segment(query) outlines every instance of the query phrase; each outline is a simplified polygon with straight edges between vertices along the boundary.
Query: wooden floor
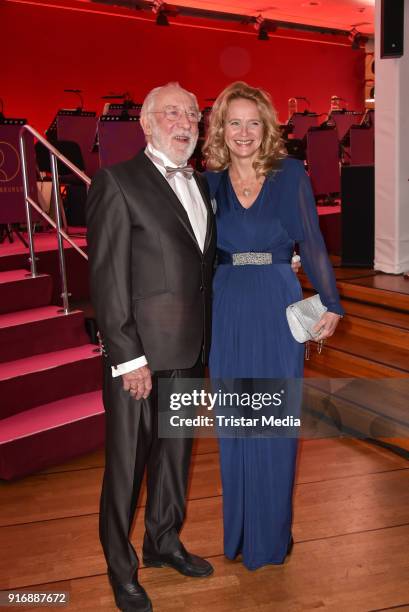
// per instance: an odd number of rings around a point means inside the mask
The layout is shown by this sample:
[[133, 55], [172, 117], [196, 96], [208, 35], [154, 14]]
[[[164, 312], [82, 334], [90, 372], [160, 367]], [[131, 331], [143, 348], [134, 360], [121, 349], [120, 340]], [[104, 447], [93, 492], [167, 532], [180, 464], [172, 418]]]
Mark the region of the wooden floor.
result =
[[[409, 610], [409, 463], [402, 457], [362, 441], [347, 439], [303, 441], [300, 449], [295, 496], [294, 527], [295, 546], [290, 561], [283, 566], [269, 566], [255, 572], [247, 571], [241, 563], [228, 561], [222, 555], [221, 492], [216, 441], [201, 439], [196, 442], [189, 493], [188, 513], [182, 539], [189, 549], [209, 559], [215, 567], [214, 576], [201, 580], [185, 578], [170, 569], [141, 569], [140, 578], [152, 598], [155, 612], [233, 612], [319, 610], [346, 611]], [[69, 610], [109, 611], [116, 610], [106, 576], [104, 560], [98, 539], [98, 499], [103, 469], [103, 453], [98, 452], [14, 483], [2, 483], [0, 487], [0, 589], [25, 587], [35, 590], [69, 591], [71, 596]], [[139, 552], [143, 530], [143, 494], [135, 523], [132, 539]]]

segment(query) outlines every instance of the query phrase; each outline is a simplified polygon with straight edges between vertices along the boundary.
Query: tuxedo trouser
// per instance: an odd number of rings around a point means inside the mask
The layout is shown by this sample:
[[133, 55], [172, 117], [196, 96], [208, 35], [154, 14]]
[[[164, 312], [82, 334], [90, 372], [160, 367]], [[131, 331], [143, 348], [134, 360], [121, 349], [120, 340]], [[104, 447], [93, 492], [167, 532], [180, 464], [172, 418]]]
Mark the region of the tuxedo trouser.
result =
[[136, 400], [123, 390], [122, 377], [112, 378], [110, 366], [105, 364], [103, 394], [106, 424], [105, 457], [105, 467], [100, 504], [100, 520], [99, 524], [100, 538], [109, 570], [120, 583], [132, 582], [139, 565], [138, 558], [129, 538], [145, 468], [147, 472], [147, 499], [145, 511], [145, 533], [142, 552], [149, 558], [168, 554], [180, 549], [179, 535], [185, 515], [185, 500], [193, 438], [158, 438], [158, 378], [202, 378], [205, 372], [200, 358], [193, 367], [188, 369], [155, 372], [153, 376], [153, 389], [148, 399]]

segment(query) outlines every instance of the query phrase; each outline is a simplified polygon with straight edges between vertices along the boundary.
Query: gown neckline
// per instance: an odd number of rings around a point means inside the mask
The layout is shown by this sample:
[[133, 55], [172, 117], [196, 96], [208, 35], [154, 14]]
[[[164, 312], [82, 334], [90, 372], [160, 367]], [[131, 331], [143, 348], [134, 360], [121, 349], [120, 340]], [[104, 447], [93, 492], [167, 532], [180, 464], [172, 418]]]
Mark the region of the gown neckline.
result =
[[268, 177], [265, 177], [265, 179], [258, 194], [252, 203], [249, 207], [244, 207], [240, 201], [237, 195], [230, 178], [229, 173], [227, 168], [226, 170], [226, 174], [229, 188], [233, 195], [233, 199], [237, 207], [243, 212], [249, 211], [254, 208], [260, 199], [264, 189]]

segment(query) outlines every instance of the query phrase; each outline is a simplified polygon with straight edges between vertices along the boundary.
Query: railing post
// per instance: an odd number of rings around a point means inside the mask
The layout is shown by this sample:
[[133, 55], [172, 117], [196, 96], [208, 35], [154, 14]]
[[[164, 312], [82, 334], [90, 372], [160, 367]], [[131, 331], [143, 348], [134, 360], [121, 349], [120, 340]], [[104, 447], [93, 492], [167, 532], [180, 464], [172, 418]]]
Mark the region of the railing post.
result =
[[19, 140], [23, 184], [23, 188], [25, 203], [29, 249], [30, 256], [29, 259], [32, 278], [37, 276], [36, 258], [35, 255], [33, 233], [33, 227], [31, 213], [31, 207], [28, 200], [29, 196], [29, 184], [27, 170], [26, 151], [23, 128], [20, 133]]
[[65, 258], [61, 226], [60, 196], [57, 160], [56, 156], [50, 151], [50, 156], [52, 179], [53, 200], [55, 209], [55, 213], [57, 230], [57, 234], [59, 257], [59, 263], [61, 279], [61, 287], [62, 291], [61, 295], [63, 302], [63, 308], [64, 314], [68, 314], [70, 312], [69, 305], [69, 297], [67, 285]]
[[[69, 305], [69, 298], [70, 294], [68, 293], [65, 258], [63, 239], [67, 240], [87, 261], [88, 258], [86, 254], [62, 229], [60, 202], [60, 194], [57, 158], [68, 168], [82, 181], [89, 187], [91, 180], [87, 175], [76, 167], [69, 159], [64, 156], [55, 148], [38, 132], [28, 125], [23, 125], [20, 131], [19, 141], [22, 169], [23, 187], [25, 202], [30, 255], [31, 273], [33, 277], [37, 276], [35, 252], [34, 252], [33, 229], [31, 213], [31, 206], [57, 230], [57, 234], [62, 293], [63, 309], [64, 314], [69, 314], [70, 310]], [[29, 132], [49, 150], [52, 177], [53, 195], [56, 223], [47, 215], [29, 195], [29, 186], [27, 170], [27, 163], [26, 148], [24, 138], [25, 131]]]

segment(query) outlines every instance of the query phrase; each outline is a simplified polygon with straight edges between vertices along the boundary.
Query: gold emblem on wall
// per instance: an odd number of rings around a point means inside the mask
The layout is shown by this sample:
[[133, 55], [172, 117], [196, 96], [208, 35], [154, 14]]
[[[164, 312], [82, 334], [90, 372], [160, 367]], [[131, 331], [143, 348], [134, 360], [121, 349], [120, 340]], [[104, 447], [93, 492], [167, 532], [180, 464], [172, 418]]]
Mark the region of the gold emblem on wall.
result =
[[0, 183], [10, 182], [17, 176], [20, 170], [20, 157], [18, 152], [16, 148], [9, 143], [4, 141], [0, 141]]

